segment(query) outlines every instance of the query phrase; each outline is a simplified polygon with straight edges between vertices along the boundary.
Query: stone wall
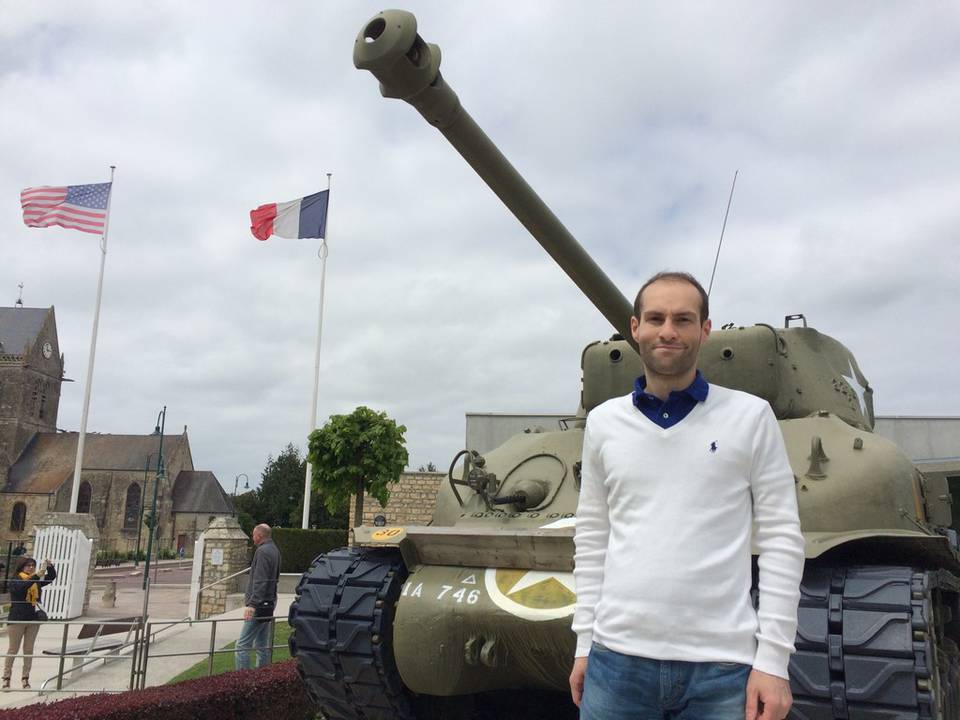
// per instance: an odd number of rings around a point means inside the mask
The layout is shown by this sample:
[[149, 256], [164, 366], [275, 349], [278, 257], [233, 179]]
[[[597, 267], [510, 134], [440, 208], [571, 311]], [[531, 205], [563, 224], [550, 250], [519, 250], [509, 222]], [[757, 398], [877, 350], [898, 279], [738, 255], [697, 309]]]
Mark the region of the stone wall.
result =
[[[375, 516], [384, 515], [387, 525], [425, 525], [431, 521], [439, 485], [446, 477], [446, 473], [420, 472], [401, 473], [399, 481], [390, 486], [391, 497], [386, 507], [382, 506], [374, 499], [365, 494], [362, 525], [373, 525]], [[350, 527], [356, 526], [353, 509], [355, 500], [351, 496], [350, 507]]]
[[[8, 543], [26, 542], [33, 534], [33, 529], [44, 514], [53, 509], [50, 495], [42, 494], [24, 494], [2, 493], [0, 497], [0, 553], [5, 557]], [[25, 523], [23, 529], [18, 531], [11, 528], [13, 508], [18, 503], [24, 503], [26, 507]]]
[[188, 513], [178, 512], [173, 514], [173, 543], [172, 548], [176, 551], [181, 535], [185, 536], [183, 545], [185, 552], [185, 557], [193, 557], [195, 543], [204, 532], [218, 516], [209, 512], [197, 513]]

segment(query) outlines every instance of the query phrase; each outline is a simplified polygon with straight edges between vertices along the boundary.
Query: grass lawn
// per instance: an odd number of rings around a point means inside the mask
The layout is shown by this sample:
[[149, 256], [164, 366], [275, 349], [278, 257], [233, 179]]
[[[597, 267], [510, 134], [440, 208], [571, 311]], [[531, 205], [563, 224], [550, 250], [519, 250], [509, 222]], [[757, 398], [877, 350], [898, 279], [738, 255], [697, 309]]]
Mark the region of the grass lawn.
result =
[[[283, 647], [275, 647], [273, 654], [273, 662], [279, 662], [290, 658], [287, 641], [292, 629], [287, 622], [280, 620], [275, 623], [275, 630], [274, 645]], [[202, 677], [210, 675], [208, 657], [204, 659], [172, 679], [166, 684], [172, 684], [186, 680]], [[214, 656], [213, 671], [214, 675], [235, 670], [235, 654], [231, 652], [222, 652]], [[231, 643], [223, 649], [233, 649], [236, 643]], [[251, 662], [255, 662], [254, 656]]]

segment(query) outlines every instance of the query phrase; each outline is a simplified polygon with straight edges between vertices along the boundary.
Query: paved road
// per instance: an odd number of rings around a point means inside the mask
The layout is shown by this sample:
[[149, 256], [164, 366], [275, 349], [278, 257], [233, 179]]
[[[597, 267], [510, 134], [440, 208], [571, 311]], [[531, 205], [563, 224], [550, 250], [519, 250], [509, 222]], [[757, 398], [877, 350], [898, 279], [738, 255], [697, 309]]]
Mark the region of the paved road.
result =
[[[129, 565], [118, 567], [96, 568], [94, 576], [93, 584], [98, 585], [111, 580], [116, 582], [118, 590], [125, 588], [133, 589], [142, 586], [143, 563], [137, 569]], [[185, 560], [181, 563], [161, 563], [159, 566], [152, 564], [150, 570], [151, 582], [162, 584], [189, 584], [191, 571], [191, 560]]]

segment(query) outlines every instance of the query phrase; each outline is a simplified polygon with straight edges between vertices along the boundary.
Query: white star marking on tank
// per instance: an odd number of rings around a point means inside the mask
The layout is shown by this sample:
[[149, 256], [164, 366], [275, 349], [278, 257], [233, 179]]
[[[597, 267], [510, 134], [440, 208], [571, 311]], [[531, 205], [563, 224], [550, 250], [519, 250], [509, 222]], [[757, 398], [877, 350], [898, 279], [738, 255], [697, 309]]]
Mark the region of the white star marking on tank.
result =
[[865, 395], [866, 391], [865, 387], [860, 384], [852, 364], [852, 359], [848, 359], [849, 374], [846, 372], [841, 372], [842, 377], [848, 380], [848, 383], [856, 395], [861, 413], [866, 417], [867, 411], [865, 400]]

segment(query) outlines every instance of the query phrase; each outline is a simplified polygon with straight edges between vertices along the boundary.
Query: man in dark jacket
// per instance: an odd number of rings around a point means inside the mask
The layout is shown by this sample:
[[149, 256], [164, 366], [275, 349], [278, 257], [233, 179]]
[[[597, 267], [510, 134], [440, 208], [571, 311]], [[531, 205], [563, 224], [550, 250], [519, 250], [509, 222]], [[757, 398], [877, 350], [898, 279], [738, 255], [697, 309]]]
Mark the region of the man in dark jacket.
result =
[[257, 668], [270, 663], [269, 630], [271, 624], [269, 620], [273, 615], [277, 600], [277, 586], [280, 568], [280, 553], [271, 538], [271, 529], [269, 525], [259, 524], [253, 530], [253, 542], [256, 547], [251, 564], [247, 589], [245, 594], [244, 623], [236, 647], [235, 665], [237, 669], [248, 669], [250, 665], [250, 650], [255, 648], [257, 657]]

